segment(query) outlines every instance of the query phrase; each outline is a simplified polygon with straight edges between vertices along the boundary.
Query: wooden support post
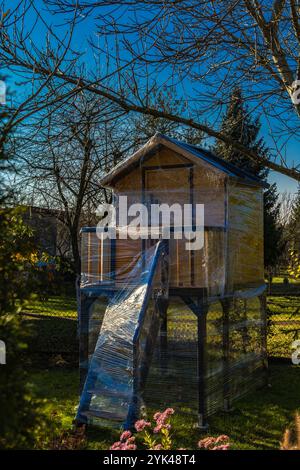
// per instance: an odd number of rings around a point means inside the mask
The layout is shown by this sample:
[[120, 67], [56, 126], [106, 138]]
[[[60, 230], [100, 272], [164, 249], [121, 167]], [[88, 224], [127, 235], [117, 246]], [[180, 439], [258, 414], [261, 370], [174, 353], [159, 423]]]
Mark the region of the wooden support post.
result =
[[111, 244], [111, 257], [110, 268], [111, 270], [110, 279], [112, 283], [115, 283], [116, 279], [116, 239], [113, 238], [110, 240]]
[[198, 401], [198, 410], [199, 428], [205, 431], [208, 427], [207, 418], [207, 401], [206, 392], [207, 368], [206, 345], [207, 335], [206, 326], [207, 306], [203, 304], [203, 299], [198, 297], [198, 307], [199, 311], [198, 318]]
[[206, 394], [207, 366], [207, 327], [206, 320], [208, 308], [206, 301], [206, 293], [202, 291], [202, 296], [198, 297], [195, 302], [190, 296], [181, 296], [182, 299], [197, 317], [197, 330], [198, 342], [197, 346], [198, 356], [198, 425], [200, 430], [205, 430], [208, 428], [207, 417], [207, 398]]
[[79, 373], [80, 395], [82, 392], [83, 388], [86, 378], [88, 366], [89, 348], [89, 309], [92, 301], [81, 292], [80, 297], [80, 312], [78, 325], [79, 327]]
[[261, 310], [261, 343], [262, 355], [263, 365], [265, 372], [265, 383], [266, 385], [270, 385], [270, 381], [268, 365], [267, 346], [267, 315], [266, 298], [265, 294], [262, 294], [259, 298]]
[[168, 363], [168, 347], [167, 324], [168, 299], [162, 298], [158, 300], [157, 305], [160, 317], [159, 343], [159, 357], [160, 365], [162, 372], [167, 369]]
[[[192, 166], [189, 170], [190, 195], [190, 202], [192, 209], [192, 229], [195, 234], [196, 226], [196, 216], [195, 212], [194, 195], [194, 171]], [[195, 284], [195, 251], [191, 249], [189, 253], [190, 257], [190, 285], [193, 287]]]
[[167, 350], [168, 346], [167, 329], [167, 314], [169, 302], [169, 294], [168, 290], [169, 284], [169, 240], [164, 240], [164, 249], [162, 258], [161, 275], [162, 294], [159, 298], [157, 304], [158, 309], [160, 316], [160, 364], [162, 369], [166, 369], [167, 365]]
[[223, 403], [224, 411], [228, 412], [231, 410], [230, 395], [230, 384], [229, 380], [230, 368], [230, 346], [229, 323], [229, 315], [231, 304], [231, 299], [222, 299], [221, 302], [223, 313], [222, 323], [223, 327], [222, 336], [223, 361]]

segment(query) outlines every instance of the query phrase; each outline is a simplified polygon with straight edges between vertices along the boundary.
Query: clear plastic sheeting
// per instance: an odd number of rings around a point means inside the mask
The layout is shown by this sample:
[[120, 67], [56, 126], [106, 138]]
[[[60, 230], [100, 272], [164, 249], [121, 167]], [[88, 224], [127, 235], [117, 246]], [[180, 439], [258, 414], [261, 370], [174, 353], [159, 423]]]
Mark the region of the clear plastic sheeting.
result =
[[[187, 417], [192, 416], [195, 422], [199, 415], [209, 416], [220, 410], [230, 411], [233, 402], [250, 391], [258, 388], [266, 383], [266, 354], [264, 341], [265, 335], [264, 311], [261, 298], [253, 295], [246, 298], [237, 297], [230, 301], [227, 299], [222, 305], [221, 301], [216, 301], [209, 305], [203, 304], [195, 314], [179, 296], [170, 299], [166, 320], [157, 342], [145, 392], [145, 402], [150, 410], [171, 406]], [[203, 423], [203, 416], [199, 424]]]
[[[208, 416], [220, 409], [230, 410], [232, 402], [250, 390], [266, 382], [266, 324], [264, 306], [263, 225], [263, 189], [258, 179], [238, 169], [207, 152], [162, 136], [155, 136], [148, 144], [104, 178], [104, 184], [113, 191], [113, 228], [110, 220], [101, 222], [107, 231], [101, 232], [95, 227], [82, 229], [82, 249], [81, 302], [79, 323], [81, 396], [77, 417], [79, 421], [131, 427], [142, 410], [150, 411], [172, 405], [178, 411], [197, 418], [200, 425], [204, 427]], [[189, 249], [194, 241], [200, 242], [198, 248]], [[114, 230], [114, 236], [109, 237], [110, 230]]]
[[[169, 276], [170, 288], [206, 288], [208, 297], [215, 297], [233, 293], [237, 290], [259, 287], [264, 283], [263, 260], [263, 240], [262, 193], [260, 189], [246, 188], [229, 183], [226, 190], [216, 177], [213, 189], [193, 189], [193, 198], [182, 189], [170, 190], [164, 189], [156, 190], [155, 195], [150, 191], [139, 192], [133, 191], [127, 192], [127, 204], [123, 207], [120, 198], [126, 194], [116, 194], [114, 201], [116, 209], [116, 228], [112, 229], [111, 238], [104, 232], [82, 229], [82, 270], [81, 287], [107, 283], [114, 283], [119, 286], [126, 285], [141, 254], [160, 238], [167, 238], [169, 246]], [[139, 216], [139, 207], [142, 203], [146, 213], [145, 218]], [[159, 215], [159, 220], [150, 216], [153, 205], [157, 207], [154, 212]], [[188, 249], [190, 233], [192, 237], [192, 249]], [[131, 204], [136, 204], [135, 209], [130, 212]], [[199, 215], [203, 209], [203, 220]], [[135, 215], [126, 215], [126, 211]], [[119, 216], [119, 210], [123, 215]]]
[[[226, 236], [223, 228], [210, 229], [203, 226], [203, 248], [196, 250], [186, 250], [187, 239], [174, 239], [174, 233], [170, 232], [170, 239], [166, 240], [169, 252], [168, 264], [169, 276], [169, 283], [171, 288], [188, 288], [192, 287], [205, 288], [209, 297], [216, 297], [225, 293], [226, 273], [225, 246]], [[82, 231], [82, 260], [83, 270], [81, 278], [81, 287], [91, 287], [99, 285], [113, 285], [119, 288], [128, 284], [131, 278], [135, 279], [139, 273], [140, 266], [138, 262], [143, 252], [151, 247], [157, 240], [151, 238], [134, 240], [119, 238], [119, 228], [116, 233], [116, 239], [105, 238], [102, 234], [98, 235], [96, 231]]]
[[[266, 380], [265, 322], [263, 304], [263, 288], [240, 292], [234, 296], [208, 303], [204, 298], [177, 296], [168, 297], [167, 278], [167, 256], [165, 252], [156, 265], [150, 297], [146, 300], [153, 257], [155, 247], [146, 252], [148, 267], [139, 286], [129, 286], [111, 297], [97, 296], [89, 311], [89, 355], [90, 365], [81, 400], [77, 417], [81, 421], [104, 425], [122, 425], [129, 429], [142, 410], [150, 412], [169, 406], [195, 421], [200, 417], [200, 425], [209, 416], [219, 410], [230, 410], [232, 403], [246, 393], [264, 384]], [[147, 305], [141, 324], [139, 317], [143, 306]], [[84, 361], [82, 365], [87, 374], [88, 363]]]
[[[138, 416], [138, 412], [141, 406], [142, 394], [159, 328], [159, 313], [160, 305], [167, 296], [167, 278], [164, 272], [167, 254], [163, 247], [165, 242], [161, 241], [145, 252], [145, 256], [138, 259], [129, 277], [130, 282], [120, 290], [114, 291], [102, 291], [96, 301], [97, 308], [106, 306], [102, 321], [93, 317], [89, 318], [90, 313], [81, 311], [89, 325], [88, 352], [94, 348], [90, 346], [90, 339], [95, 344], [94, 351], [89, 356], [89, 362], [83, 363], [81, 367], [86, 368], [86, 376], [77, 416], [78, 420], [88, 422], [91, 417], [109, 419], [130, 425]], [[95, 345], [96, 330], [98, 333], [98, 338]], [[84, 319], [80, 318], [82, 328]]]
[[206, 317], [207, 328], [206, 351], [206, 365], [205, 369], [206, 381], [205, 393], [206, 397], [207, 416], [220, 409], [230, 410], [232, 402], [246, 393], [263, 385], [266, 380], [266, 354], [264, 341], [265, 333], [264, 311], [262, 301], [259, 297], [250, 295], [246, 297], [236, 297], [216, 302], [209, 305]]
[[180, 297], [172, 297], [169, 302], [167, 312], [161, 325], [160, 332], [150, 370], [145, 393], [145, 401], [147, 408], [151, 410], [162, 409], [171, 406], [179, 413], [184, 414], [187, 418], [190, 417], [196, 422], [198, 413], [199, 403], [199, 388], [198, 337], [198, 318]]

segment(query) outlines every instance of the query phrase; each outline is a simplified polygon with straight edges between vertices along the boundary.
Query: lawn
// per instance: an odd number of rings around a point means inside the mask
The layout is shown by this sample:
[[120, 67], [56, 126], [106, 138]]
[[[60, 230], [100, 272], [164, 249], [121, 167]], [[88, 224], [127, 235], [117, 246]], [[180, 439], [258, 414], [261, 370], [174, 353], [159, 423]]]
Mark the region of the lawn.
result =
[[23, 313], [29, 316], [33, 315], [38, 316], [47, 316], [63, 318], [71, 318], [76, 319], [77, 315], [76, 298], [71, 296], [51, 296], [45, 300], [40, 300], [37, 296], [33, 298], [25, 305], [23, 309]]
[[[30, 350], [39, 354], [66, 355], [68, 360], [70, 359], [70, 354], [77, 355], [78, 348], [77, 337], [77, 321], [76, 301], [75, 297], [67, 296], [51, 296], [45, 301], [41, 301], [37, 299], [31, 300], [23, 310], [23, 314], [26, 319], [32, 323], [33, 331], [34, 335], [30, 344]], [[268, 304], [270, 325], [268, 331], [268, 352], [269, 356], [279, 358], [290, 358], [292, 352], [291, 345], [294, 340], [300, 338], [300, 296], [296, 295], [274, 295], [268, 297]], [[194, 316], [189, 311], [187, 319], [192, 318], [195, 324]], [[171, 307], [169, 312], [172, 313]]]
[[[210, 419], [209, 435], [226, 434], [230, 436], [233, 449], [250, 449], [257, 450], [278, 449], [284, 429], [292, 423], [295, 411], [300, 409], [300, 376], [298, 367], [290, 365], [270, 365], [270, 382], [272, 386], [253, 393], [235, 403], [235, 409], [230, 413], [219, 413]], [[32, 388], [38, 398], [47, 399], [42, 408], [46, 420], [50, 420], [55, 426], [53, 433], [53, 438], [70, 429], [72, 424], [78, 402], [78, 372], [74, 369], [63, 369], [54, 368], [42, 371], [31, 371], [29, 378]], [[193, 421], [182, 417], [178, 409], [174, 417], [174, 441], [177, 447], [185, 447], [193, 449], [200, 438], [206, 435], [193, 428]], [[87, 433], [87, 441], [83, 447], [89, 449], [108, 449], [110, 445], [118, 436], [118, 432], [113, 430], [94, 428], [90, 427]]]
[[[51, 426], [48, 430], [51, 440], [70, 430], [78, 402], [78, 371], [76, 367], [78, 346], [77, 335], [76, 306], [74, 297], [51, 297], [45, 302], [35, 300], [26, 306], [23, 317], [32, 324], [33, 336], [29, 346], [30, 357], [34, 358], [30, 367], [29, 381], [37, 397], [45, 400], [42, 406], [45, 421], [50, 420]], [[295, 411], [300, 408], [300, 380], [299, 367], [285, 364], [270, 364], [270, 381], [273, 387], [263, 389], [249, 395], [236, 403], [235, 408], [230, 414], [218, 413], [210, 419], [210, 434], [215, 435], [226, 433], [230, 436], [233, 449], [277, 449], [285, 427], [291, 424]], [[274, 295], [267, 298], [271, 322], [268, 339], [268, 351], [273, 357], [286, 359], [291, 357], [291, 343], [298, 333], [291, 329], [298, 328], [300, 320], [300, 296], [279, 296]], [[177, 447], [193, 448], [202, 435], [194, 426], [194, 419], [181, 416], [178, 404], [174, 404], [176, 411], [174, 418], [174, 439]], [[107, 449], [118, 436], [117, 431], [89, 427], [87, 435], [87, 440], [84, 446], [88, 449]], [[46, 447], [53, 446], [48, 442]]]
[[290, 358], [292, 351], [291, 346], [294, 340], [300, 338], [300, 296], [268, 296], [268, 300], [269, 318], [271, 322], [269, 326], [268, 337], [268, 352], [269, 356], [280, 358]]

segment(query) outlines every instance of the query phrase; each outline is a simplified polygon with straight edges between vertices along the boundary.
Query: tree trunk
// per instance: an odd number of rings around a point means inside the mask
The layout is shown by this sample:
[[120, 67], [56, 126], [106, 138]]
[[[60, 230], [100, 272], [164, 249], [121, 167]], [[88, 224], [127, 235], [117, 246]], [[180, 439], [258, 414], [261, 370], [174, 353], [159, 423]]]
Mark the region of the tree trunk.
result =
[[76, 230], [73, 226], [70, 230], [73, 259], [74, 268], [76, 275], [80, 275], [81, 273], [81, 261], [79, 248], [78, 237], [78, 230], [76, 226]]

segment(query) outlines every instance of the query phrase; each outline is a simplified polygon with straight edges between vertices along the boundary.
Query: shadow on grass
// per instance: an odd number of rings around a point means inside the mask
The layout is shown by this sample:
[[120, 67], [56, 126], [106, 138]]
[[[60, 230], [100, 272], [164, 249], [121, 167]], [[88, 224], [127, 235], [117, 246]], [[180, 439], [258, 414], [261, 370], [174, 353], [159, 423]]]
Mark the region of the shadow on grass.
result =
[[36, 367], [43, 367], [51, 365], [56, 358], [61, 361], [61, 364], [76, 366], [78, 362], [78, 350], [79, 350], [77, 334], [77, 321], [72, 319], [54, 318], [40, 318], [25, 317], [30, 326], [31, 336], [28, 342], [28, 348], [26, 354], [32, 365]]
[[211, 418], [211, 432], [216, 433], [224, 433], [229, 435], [233, 443], [234, 448], [241, 449], [278, 449], [285, 428], [292, 423], [295, 411], [300, 409], [300, 397], [299, 392], [300, 386], [300, 380], [299, 367], [288, 365], [272, 365], [270, 368], [270, 378], [271, 388], [265, 388], [255, 392], [246, 397], [235, 404], [235, 409], [229, 414], [219, 414]]
[[39, 315], [47, 315], [59, 317], [70, 318], [77, 318], [77, 312], [76, 299], [75, 295], [71, 296], [62, 296], [50, 296], [48, 299], [40, 300], [36, 298], [29, 301], [23, 308], [24, 314], [29, 313]]
[[[181, 447], [195, 449], [199, 440], [207, 435], [214, 435], [225, 434], [229, 435], [233, 449], [278, 449], [285, 428], [292, 423], [295, 411], [300, 408], [300, 380], [299, 367], [288, 365], [271, 365], [270, 374], [271, 388], [265, 388], [249, 395], [242, 400], [235, 403], [235, 409], [230, 413], [219, 413], [210, 418], [210, 428], [207, 434], [202, 433], [194, 427], [195, 422], [194, 418], [181, 415], [177, 407], [173, 420], [174, 434], [174, 443], [177, 448]], [[58, 422], [61, 429], [66, 429], [71, 426], [78, 402], [78, 373], [76, 369], [51, 369], [42, 371], [31, 371], [31, 383], [38, 396], [47, 399], [47, 405], [45, 405], [45, 414], [52, 417]], [[118, 431], [109, 429], [90, 427], [87, 433], [87, 449], [108, 449], [118, 436]], [[162, 392], [167, 395], [167, 390]]]

